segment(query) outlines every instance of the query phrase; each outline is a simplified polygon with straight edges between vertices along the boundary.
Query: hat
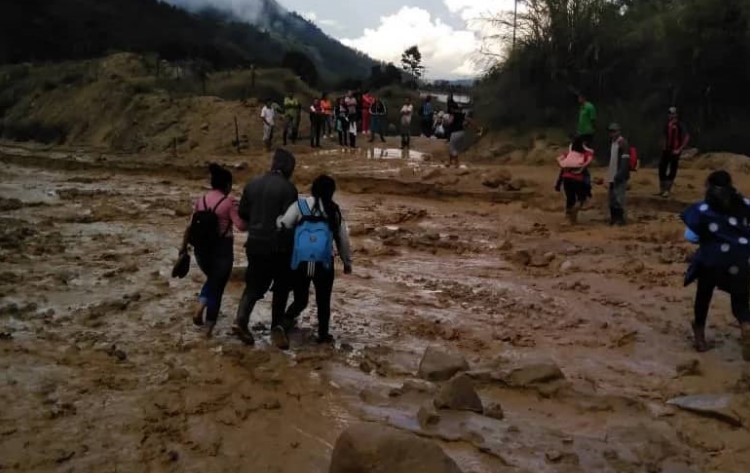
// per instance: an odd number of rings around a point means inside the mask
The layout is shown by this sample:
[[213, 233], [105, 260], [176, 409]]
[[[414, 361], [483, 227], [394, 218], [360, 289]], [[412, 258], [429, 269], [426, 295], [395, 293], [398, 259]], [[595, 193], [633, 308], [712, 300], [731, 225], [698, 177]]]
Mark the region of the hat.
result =
[[608, 131], [621, 131], [621, 128], [619, 124], [612, 122], [608, 127]]
[[673, 106], [671, 107], [669, 107], [668, 112], [669, 110], [669, 114], [677, 114], [677, 108]]

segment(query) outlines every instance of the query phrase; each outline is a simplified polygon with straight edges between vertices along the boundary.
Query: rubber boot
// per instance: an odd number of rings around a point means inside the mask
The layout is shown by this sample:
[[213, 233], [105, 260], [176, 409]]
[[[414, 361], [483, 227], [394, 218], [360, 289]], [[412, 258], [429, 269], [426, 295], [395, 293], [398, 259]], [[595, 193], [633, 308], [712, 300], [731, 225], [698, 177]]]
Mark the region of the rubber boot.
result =
[[664, 198], [669, 198], [671, 194], [671, 189], [673, 185], [673, 181], [665, 181], [664, 184], [664, 188], [661, 195]]
[[616, 219], [616, 210], [612, 208], [610, 208], [610, 220], [609, 224], [610, 226], [614, 226], [617, 220]]
[[708, 345], [705, 336], [705, 327], [699, 327], [694, 324], [692, 326], [694, 338], [694, 346], [697, 352], [704, 352], [708, 350]]
[[744, 361], [750, 361], [750, 323], [742, 323], [741, 326], [741, 336], [742, 354]]
[[659, 184], [659, 190], [656, 196], [663, 196], [663, 195], [666, 190], [666, 182], [664, 181], [660, 181]]
[[568, 220], [571, 225], [575, 225], [577, 222], [578, 207], [573, 207], [573, 208], [567, 209], [566, 212], [566, 216]]

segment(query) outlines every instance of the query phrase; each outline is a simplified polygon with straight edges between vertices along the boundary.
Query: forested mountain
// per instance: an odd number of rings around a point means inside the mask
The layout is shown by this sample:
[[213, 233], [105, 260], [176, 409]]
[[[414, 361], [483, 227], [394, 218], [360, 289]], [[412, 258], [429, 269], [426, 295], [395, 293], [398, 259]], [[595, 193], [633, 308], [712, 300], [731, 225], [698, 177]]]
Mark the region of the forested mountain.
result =
[[204, 59], [216, 68], [256, 65], [280, 65], [286, 53], [296, 51], [304, 53], [317, 66], [320, 76], [329, 81], [355, 76], [366, 77], [373, 62], [370, 58], [344, 46], [298, 15], [287, 11], [271, 0], [256, 0], [263, 8], [262, 21], [252, 25], [238, 20], [227, 12], [212, 10], [189, 12], [158, 0], [0, 0], [0, 63], [14, 63], [30, 61], [54, 61], [94, 57], [113, 51], [155, 52], [167, 60], [190, 59]]

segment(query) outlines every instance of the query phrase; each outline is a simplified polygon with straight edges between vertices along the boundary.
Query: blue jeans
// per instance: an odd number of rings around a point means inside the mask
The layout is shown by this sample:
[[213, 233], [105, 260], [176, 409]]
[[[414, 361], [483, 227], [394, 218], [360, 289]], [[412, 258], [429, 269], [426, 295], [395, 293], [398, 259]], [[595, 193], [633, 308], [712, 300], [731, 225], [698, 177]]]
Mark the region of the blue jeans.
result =
[[233, 240], [230, 238], [222, 238], [219, 244], [215, 248], [195, 252], [196, 262], [207, 278], [207, 279], [201, 290], [199, 297], [200, 302], [206, 304], [206, 321], [209, 323], [216, 323], [218, 317], [225, 288], [230, 278], [233, 266]]

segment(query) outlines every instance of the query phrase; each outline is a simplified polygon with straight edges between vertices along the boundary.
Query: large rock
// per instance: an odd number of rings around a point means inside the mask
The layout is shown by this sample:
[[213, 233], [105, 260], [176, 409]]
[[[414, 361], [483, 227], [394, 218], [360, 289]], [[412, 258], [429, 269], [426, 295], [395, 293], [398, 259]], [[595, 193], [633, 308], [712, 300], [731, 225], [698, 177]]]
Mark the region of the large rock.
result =
[[500, 375], [500, 379], [508, 385], [516, 387], [527, 387], [564, 379], [565, 376], [557, 365], [551, 362], [541, 362], [518, 366]]
[[440, 421], [440, 416], [435, 409], [434, 405], [428, 403], [421, 406], [417, 413], [417, 419], [419, 423], [422, 428], [428, 428], [438, 424]]
[[703, 416], [712, 417], [730, 424], [734, 426], [742, 426], [743, 422], [742, 418], [737, 412], [735, 408], [735, 398], [730, 394], [703, 394], [701, 395], [691, 395], [671, 399], [667, 403], [685, 410], [687, 410]]
[[431, 441], [387, 427], [375, 424], [363, 424], [350, 427], [340, 435], [333, 451], [329, 473], [462, 473], [453, 460], [445, 454], [439, 446]]
[[484, 410], [481, 400], [475, 391], [473, 383], [467, 374], [458, 374], [453, 378], [442, 386], [434, 401], [436, 407], [442, 409], [463, 410], [476, 412], [481, 414]]
[[449, 379], [457, 373], [461, 371], [467, 371], [469, 368], [468, 362], [459, 354], [453, 354], [444, 352], [435, 347], [428, 347], [425, 352], [419, 366], [418, 373], [418, 377], [432, 381], [444, 381]]

